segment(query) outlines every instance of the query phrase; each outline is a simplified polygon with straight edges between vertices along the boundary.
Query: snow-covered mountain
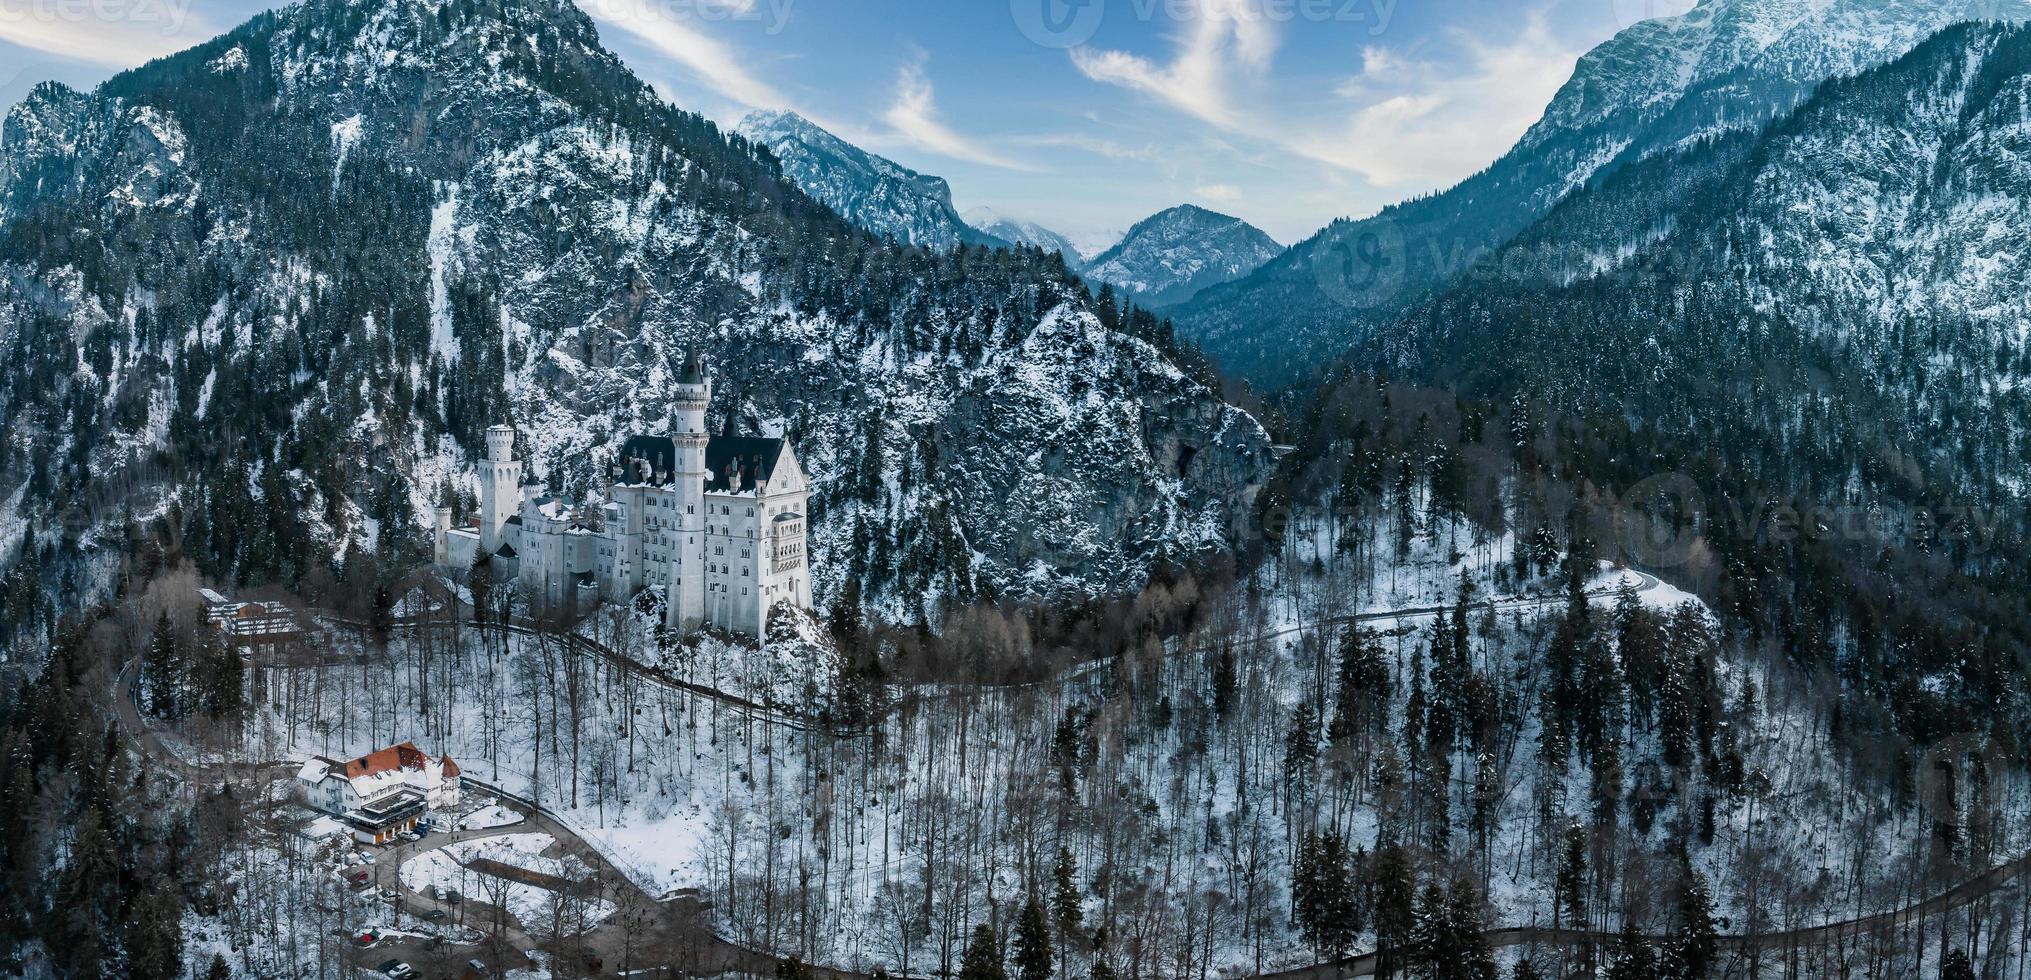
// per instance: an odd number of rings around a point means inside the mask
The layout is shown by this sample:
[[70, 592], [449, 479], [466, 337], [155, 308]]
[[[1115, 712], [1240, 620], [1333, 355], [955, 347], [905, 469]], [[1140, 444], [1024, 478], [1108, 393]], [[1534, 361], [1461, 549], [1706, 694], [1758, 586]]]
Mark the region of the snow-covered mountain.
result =
[[416, 555], [428, 509], [444, 498], [472, 506], [472, 460], [485, 425], [512, 419], [534, 470], [567, 494], [597, 493], [605, 460], [626, 434], [668, 426], [669, 382], [687, 349], [703, 348], [717, 368], [712, 424], [789, 434], [813, 479], [813, 577], [825, 602], [851, 577], [873, 607], [901, 622], [931, 615], [945, 598], [1095, 594], [1134, 586], [1152, 562], [1218, 550], [1243, 523], [1270, 464], [1263, 428], [1175, 363], [1153, 323], [1105, 328], [1062, 263], [1031, 252], [935, 252], [889, 246], [856, 230], [782, 178], [775, 158], [660, 100], [601, 45], [590, 20], [567, 0], [311, 0], [84, 92], [46, 85], [8, 115], [0, 174], [0, 554], [12, 555], [26, 529], [89, 560], [123, 552], [125, 528], [147, 530], [218, 578], [313, 585], [353, 552]]
[[1094, 258], [1083, 270], [1087, 278], [1111, 284], [1145, 305], [1162, 306], [1183, 302], [1208, 287], [1243, 277], [1280, 253], [1283, 248], [1262, 231], [1240, 219], [1190, 205], [1181, 205], [1158, 213], [1135, 224], [1118, 243]]
[[1076, 245], [1066, 237], [1038, 223], [1003, 215], [991, 207], [982, 206], [970, 209], [962, 215], [967, 224], [986, 234], [1013, 244], [1027, 245], [1063, 255], [1068, 265], [1077, 267], [1085, 260]]
[[2021, 516], [2031, 464], [2031, 130], [2031, 27], [1964, 23], [1944, 30], [1889, 65], [1823, 84], [1795, 111], [1765, 129], [1704, 140], [1620, 169], [1564, 201], [1486, 264], [1419, 305], [1367, 343], [1402, 375], [1445, 381], [1484, 397], [1523, 396], [1632, 419], [1816, 500], [1868, 500], [1876, 521], [1893, 520], [1879, 500], [1914, 507], [1974, 503]]
[[1336, 222], [1244, 280], [1211, 290], [1175, 314], [1181, 334], [1194, 338], [1229, 369], [1269, 388], [1302, 381], [1307, 365], [1323, 362], [1430, 291], [1462, 274], [1582, 185], [1631, 162], [1720, 132], [1759, 128], [1800, 102], [1824, 79], [1848, 75], [1893, 59], [1948, 24], [1973, 19], [2021, 19], [2031, 12], [2024, 0], [1704, 0], [1684, 15], [1636, 23], [1586, 54], [1537, 122], [1502, 159], [1443, 193], [1393, 206], [1368, 219]]
[[944, 178], [917, 172], [845, 141], [792, 111], [763, 111], [748, 115], [736, 129], [743, 136], [768, 147], [780, 161], [785, 175], [811, 196], [824, 203], [852, 223], [876, 235], [894, 236], [898, 241], [943, 251], [960, 244], [1005, 245], [1006, 241], [968, 225], [954, 210], [950, 187]]

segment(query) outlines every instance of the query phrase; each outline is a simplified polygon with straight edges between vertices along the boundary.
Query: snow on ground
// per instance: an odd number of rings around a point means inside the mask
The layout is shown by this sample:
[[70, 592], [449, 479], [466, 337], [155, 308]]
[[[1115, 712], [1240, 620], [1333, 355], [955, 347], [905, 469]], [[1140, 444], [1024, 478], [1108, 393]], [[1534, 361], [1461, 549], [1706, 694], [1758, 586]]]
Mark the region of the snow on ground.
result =
[[[1313, 666], [1345, 630], [1321, 621], [1363, 612], [1388, 648], [1395, 694], [1387, 730], [1400, 730], [1407, 665], [1466, 577], [1477, 599], [1473, 665], [1508, 684], [1529, 685], [1565, 599], [1555, 575], [1518, 581], [1509, 563], [1510, 537], [1476, 541], [1469, 531], [1422, 534], [1401, 561], [1386, 556], [1386, 528], [1372, 528], [1367, 551], [1350, 551], [1328, 520], [1299, 520], [1284, 558], [1267, 564], [1214, 615], [1215, 627], [1241, 637], [1241, 704], [1228, 722], [1212, 725], [1205, 704], [1208, 636], [1175, 647], [1113, 682], [1163, 692], [1175, 717], [1158, 727], [1106, 691], [1110, 667], [1075, 664], [1056, 683], [987, 691], [917, 688], [917, 705], [889, 719], [881, 742], [810, 734], [588, 659], [568, 662], [563, 643], [470, 629], [461, 651], [398, 633], [385, 683], [361, 684], [358, 664], [269, 672], [261, 723], [247, 726], [253, 756], [353, 755], [405, 739], [455, 757], [471, 777], [535, 800], [654, 895], [687, 886], [709, 890], [723, 931], [738, 941], [762, 942], [754, 919], [808, 903], [820, 962], [844, 966], [895, 965], [887, 914], [934, 882], [938, 906], [977, 910], [1023, 893], [1022, 843], [1036, 836], [1073, 848], [1088, 879], [1112, 843], [1083, 827], [998, 837], [989, 873], [952, 863], [967, 846], [953, 813], [1001, 821], [1054, 795], [1050, 742], [1058, 717], [1089, 709], [1115, 757], [1080, 787], [1083, 821], [1132, 820], [1183, 858], [1159, 875], [1125, 864], [1153, 904], [1174, 909], [1232, 890], [1231, 848], [1243, 831], [1269, 834], [1268, 880], [1284, 881], [1283, 814], [1256, 804], [1280, 794], [1278, 765], [1251, 757], [1240, 733], [1280, 732], [1312, 690]], [[1744, 659], [1729, 646], [1718, 666], [1727, 713], [1751, 777], [1748, 795], [1715, 807], [1713, 842], [1693, 855], [1732, 922], [1798, 924], [1890, 908], [1923, 889], [1908, 842], [1928, 837], [1910, 812], [1857, 785], [1832, 745], [1815, 692], [1780, 664]], [[1496, 760], [1504, 791], [1491, 835], [1488, 892], [1498, 926], [1551, 919], [1551, 872], [1523, 856], [1542, 853], [1534, 718]], [[1992, 786], [1994, 853], [2019, 853], [2030, 843], [2031, 787], [2012, 775]], [[1656, 610], [1673, 610], [1692, 596], [1630, 571], [1605, 568], [1589, 582], [1597, 617], [1611, 617], [1623, 583]], [[1836, 894], [1757, 895], [1748, 883], [1772, 878], [1772, 861], [1784, 881], [1813, 882], [1817, 867], [1850, 869], [1861, 883]], [[1341, 827], [1366, 848], [1381, 834], [1375, 790], [1356, 790]], [[1269, 915], [1266, 969], [1299, 963], [1305, 955], [1281, 911]], [[1588, 773], [1577, 764], [1555, 779], [1565, 813], [1585, 813]], [[1626, 766], [1631, 789], [1655, 762], [1655, 739], [1639, 732]], [[1224, 933], [1214, 969], [1253, 968], [1252, 949]], [[403, 872], [405, 882], [455, 874], [460, 850]], [[543, 835], [512, 835], [535, 847], [502, 844], [515, 864], [542, 859]], [[647, 638], [596, 626], [594, 638], [619, 650]], [[1638, 851], [1687, 814], [1665, 805]], [[934, 939], [919, 937], [911, 948], [914, 965], [935, 956]], [[418, 662], [459, 674], [418, 685]], [[688, 681], [726, 681], [688, 659]], [[542, 917], [523, 892], [515, 914]], [[1284, 909], [1280, 891], [1262, 907]]]
[[502, 804], [496, 803], [482, 807], [458, 820], [459, 829], [467, 830], [486, 829], [512, 825], [524, 820], [524, 814]]
[[469, 900], [492, 903], [499, 901], [528, 932], [547, 933], [555, 920], [568, 921], [567, 934], [592, 928], [614, 912], [614, 904], [603, 899], [569, 900], [552, 891], [533, 884], [495, 876], [469, 867], [473, 861], [487, 859], [539, 874], [571, 880], [583, 880], [589, 872], [577, 859], [544, 856], [557, 845], [554, 836], [541, 832], [509, 834], [457, 842], [422, 853], [402, 864], [399, 874], [404, 887], [428, 894], [432, 888], [457, 890]]

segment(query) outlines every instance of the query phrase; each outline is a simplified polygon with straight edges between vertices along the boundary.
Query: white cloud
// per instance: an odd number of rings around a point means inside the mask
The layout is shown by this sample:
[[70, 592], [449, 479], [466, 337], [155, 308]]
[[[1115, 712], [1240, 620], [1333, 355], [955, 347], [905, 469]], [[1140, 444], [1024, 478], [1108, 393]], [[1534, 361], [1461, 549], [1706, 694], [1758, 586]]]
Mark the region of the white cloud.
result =
[[1012, 142], [1027, 146], [1076, 149], [1111, 161], [1136, 161], [1154, 163], [1167, 158], [1153, 142], [1135, 145], [1111, 139], [1076, 133], [1055, 133], [1039, 135], [1015, 137]]
[[1233, 184], [1221, 183], [1199, 185], [1192, 190], [1194, 195], [1203, 199], [1228, 204], [1239, 201], [1243, 195], [1241, 189]]
[[1194, 6], [1200, 15], [1175, 38], [1176, 54], [1168, 65], [1159, 65], [1144, 57], [1121, 51], [1075, 48], [1070, 52], [1075, 66], [1092, 80], [1140, 91], [1204, 121], [1227, 129], [1239, 125], [1241, 116], [1233, 103], [1233, 70], [1238, 67], [1258, 74], [1268, 69], [1280, 39], [1272, 20], [1254, 14], [1249, 7], [1250, 0], [1204, 0]]
[[913, 146], [951, 158], [1011, 169], [1033, 169], [996, 153], [944, 125], [937, 116], [933, 86], [920, 63], [906, 64], [899, 72], [894, 101], [882, 117], [897, 138]]
[[[597, 21], [627, 32], [690, 69], [700, 81], [721, 96], [750, 109], [790, 109], [790, 101], [770, 85], [751, 74], [731, 47], [657, 11], [656, 5], [638, 0], [582, 0], [581, 7]], [[730, 10], [748, 9], [753, 5], [749, 0], [724, 4]]]
[[[109, 68], [130, 68], [183, 49], [210, 35], [211, 31], [177, 4], [167, 3], [156, 7], [136, 6], [130, 18], [103, 16], [61, 17], [60, 11], [71, 9], [60, 5], [35, 4], [29, 7], [0, 10], [0, 41], [43, 54]], [[146, 16], [148, 10], [158, 11], [157, 15]], [[106, 10], [111, 13], [117, 5], [108, 5]]]
[[1539, 18], [1532, 18], [1522, 33], [1507, 43], [1486, 44], [1464, 34], [1456, 35], [1467, 55], [1458, 67], [1412, 63], [1382, 51], [1363, 52], [1364, 71], [1338, 90], [1358, 107], [1341, 124], [1316, 126], [1287, 144], [1294, 152], [1356, 172], [1378, 187], [1440, 186], [1462, 178], [1498, 158], [1528, 129], [1572, 71], [1580, 52], [1560, 44]]

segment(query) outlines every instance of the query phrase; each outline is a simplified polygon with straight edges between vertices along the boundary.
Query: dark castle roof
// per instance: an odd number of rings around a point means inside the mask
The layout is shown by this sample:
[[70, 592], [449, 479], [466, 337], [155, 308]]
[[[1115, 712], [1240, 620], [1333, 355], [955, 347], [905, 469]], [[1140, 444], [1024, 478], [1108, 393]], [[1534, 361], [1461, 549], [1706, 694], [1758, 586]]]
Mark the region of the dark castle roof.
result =
[[[670, 483], [670, 472], [674, 466], [676, 458], [674, 441], [668, 437], [638, 435], [629, 438], [623, 445], [617, 460], [625, 468], [619, 481], [627, 483], [645, 482], [656, 487]], [[645, 480], [637, 473], [636, 460], [647, 461], [649, 468], [649, 477]]]
[[698, 385], [706, 382], [706, 374], [703, 356], [694, 350], [688, 354], [680, 372], [678, 383], [688, 385]]
[[707, 491], [750, 491], [770, 479], [783, 448], [783, 439], [716, 435], [708, 443], [706, 453]]
[[[707, 489], [715, 492], [750, 491], [771, 478], [784, 449], [784, 441], [779, 438], [713, 436], [708, 441], [706, 451]], [[637, 436], [628, 438], [616, 459], [624, 469], [619, 481], [627, 483], [643, 482], [660, 487], [671, 482], [676, 453], [674, 441], [668, 436]], [[639, 474], [636, 459], [648, 462], [649, 474], [645, 481]]]

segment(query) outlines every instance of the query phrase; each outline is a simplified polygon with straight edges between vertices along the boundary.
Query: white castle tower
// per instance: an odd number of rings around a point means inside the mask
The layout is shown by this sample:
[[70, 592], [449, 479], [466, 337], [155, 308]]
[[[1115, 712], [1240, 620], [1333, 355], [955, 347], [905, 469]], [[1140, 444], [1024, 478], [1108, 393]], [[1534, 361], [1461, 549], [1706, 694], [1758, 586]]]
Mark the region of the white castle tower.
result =
[[687, 358], [676, 387], [676, 409], [672, 433], [675, 455], [672, 474], [677, 491], [674, 566], [666, 596], [666, 625], [685, 634], [695, 631], [704, 619], [705, 529], [704, 492], [708, 474], [706, 418], [712, 387], [702, 356], [694, 352]]
[[685, 359], [671, 391], [674, 407], [667, 434], [629, 436], [607, 461], [608, 486], [595, 520], [587, 520], [586, 501], [570, 502], [523, 483], [524, 465], [514, 459], [515, 430], [503, 424], [488, 430], [486, 458], [478, 464], [482, 515], [468, 527], [452, 528], [446, 507], [435, 512], [438, 564], [456, 572], [485, 555], [498, 583], [512, 583], [532, 612], [583, 612], [600, 602], [632, 603], [644, 590], [661, 589], [666, 605], [666, 626], [685, 636], [707, 627], [756, 638], [765, 636], [771, 611], [780, 605], [809, 611], [812, 602], [804, 539], [810, 487], [787, 437], [707, 433], [706, 416], [713, 388], [704, 358], [694, 354]]
[[492, 555], [506, 542], [503, 530], [509, 518], [515, 515], [521, 504], [522, 462], [513, 459], [514, 429], [506, 425], [495, 425], [486, 432], [487, 456], [479, 465], [481, 504], [480, 544], [483, 554]]

